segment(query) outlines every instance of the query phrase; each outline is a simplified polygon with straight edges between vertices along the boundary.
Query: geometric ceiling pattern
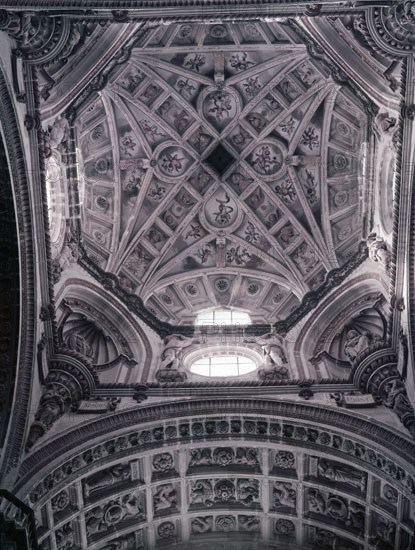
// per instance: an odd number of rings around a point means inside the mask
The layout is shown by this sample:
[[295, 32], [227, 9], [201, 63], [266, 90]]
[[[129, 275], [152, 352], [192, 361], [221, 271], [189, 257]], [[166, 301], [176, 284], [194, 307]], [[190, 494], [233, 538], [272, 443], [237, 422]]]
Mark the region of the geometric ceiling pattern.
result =
[[239, 24], [180, 24], [156, 27], [137, 43], [127, 64], [122, 65], [101, 93], [80, 112], [76, 122], [80, 162], [83, 242], [88, 254], [105, 270], [117, 275], [123, 288], [138, 295], [157, 318], [177, 325], [193, 322], [197, 311], [217, 306], [236, 308], [250, 312], [254, 322], [274, 322], [291, 314], [307, 291], [319, 288], [327, 272], [344, 264], [357, 250], [362, 237], [363, 211], [362, 145], [366, 140], [368, 118], [362, 103], [350, 89], [334, 82], [325, 64], [310, 57], [304, 44], [287, 23], [249, 23]]

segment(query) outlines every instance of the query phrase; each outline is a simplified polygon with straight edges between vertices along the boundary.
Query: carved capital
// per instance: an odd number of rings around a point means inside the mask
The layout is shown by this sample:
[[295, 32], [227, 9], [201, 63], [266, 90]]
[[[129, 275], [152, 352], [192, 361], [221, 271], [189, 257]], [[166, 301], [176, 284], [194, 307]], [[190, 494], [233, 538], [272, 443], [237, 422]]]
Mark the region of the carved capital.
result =
[[76, 410], [81, 400], [89, 397], [90, 393], [90, 385], [83, 371], [75, 366], [68, 363], [57, 362], [50, 365], [51, 369], [46, 379], [45, 383], [35, 416], [35, 420], [30, 428], [26, 444], [26, 451], [29, 451], [33, 446], [52, 426], [60, 417], [71, 410]]

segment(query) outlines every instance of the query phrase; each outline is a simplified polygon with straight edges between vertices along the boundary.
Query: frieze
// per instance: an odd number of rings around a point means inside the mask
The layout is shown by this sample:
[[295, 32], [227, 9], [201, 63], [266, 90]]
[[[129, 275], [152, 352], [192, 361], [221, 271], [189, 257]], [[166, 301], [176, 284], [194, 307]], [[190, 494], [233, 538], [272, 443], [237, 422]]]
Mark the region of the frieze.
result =
[[[39, 482], [30, 492], [30, 502], [39, 505], [50, 491], [58, 489], [60, 485], [78, 477], [93, 463], [97, 465], [104, 464], [106, 460], [113, 460], [117, 456], [126, 456], [131, 452], [136, 453], [139, 445], [141, 450], [161, 445], [164, 441], [172, 443], [195, 441], [199, 438], [205, 440], [226, 434], [230, 437], [262, 438], [264, 442], [288, 442], [292, 445], [305, 445], [327, 453], [328, 449], [333, 455], [354, 461], [400, 485], [402, 491], [415, 495], [415, 483], [413, 477], [402, 468], [383, 454], [362, 443], [330, 431], [324, 431], [294, 424], [286, 420], [265, 422], [246, 419], [246, 421], [234, 420], [225, 421], [213, 418], [205, 421], [182, 422], [172, 425], [155, 427], [133, 432], [101, 444], [70, 459]], [[316, 459], [315, 466], [311, 465], [312, 475], [320, 476], [323, 483], [342, 483], [352, 491], [361, 492], [365, 486], [366, 481], [362, 473], [353, 473], [356, 469], [332, 461]], [[406, 454], [408, 461], [412, 460], [412, 445], [397, 435], [387, 432], [379, 442], [380, 446], [387, 436], [391, 448], [397, 454]], [[291, 451], [279, 451], [275, 457], [275, 463], [279, 472], [285, 469], [289, 472], [295, 467], [294, 456]], [[370, 425], [359, 419], [353, 418], [353, 426], [362, 423], [363, 432], [376, 441], [376, 432], [386, 430]], [[208, 487], [201, 488], [199, 499], [208, 500]], [[340, 414], [339, 425], [344, 429], [348, 415]], [[332, 422], [339, 412], [330, 410], [329, 414]], [[242, 489], [248, 501], [251, 500], [248, 490]], [[210, 481], [206, 480], [210, 488], [214, 493], [214, 486], [209, 485]], [[394, 439], [401, 448], [395, 448]], [[41, 449], [38, 454], [43, 454], [46, 449]], [[409, 455], [405, 453], [405, 448], [409, 450]], [[200, 423], [200, 429], [194, 429]]]

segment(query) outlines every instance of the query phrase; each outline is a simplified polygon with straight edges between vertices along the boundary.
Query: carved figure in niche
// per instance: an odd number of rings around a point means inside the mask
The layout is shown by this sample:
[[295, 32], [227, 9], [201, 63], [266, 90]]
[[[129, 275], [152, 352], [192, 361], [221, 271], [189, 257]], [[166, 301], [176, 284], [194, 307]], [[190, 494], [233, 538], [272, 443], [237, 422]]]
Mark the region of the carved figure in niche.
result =
[[237, 497], [239, 501], [243, 504], [248, 506], [259, 499], [259, 486], [257, 480], [243, 479], [237, 481]]
[[287, 363], [286, 355], [283, 349], [283, 341], [281, 337], [277, 334], [271, 332], [257, 338], [257, 343], [261, 345], [265, 356], [264, 362], [264, 366], [281, 366], [285, 363]]
[[278, 481], [274, 483], [273, 495], [274, 503], [276, 507], [282, 506], [290, 508], [296, 508], [296, 491], [291, 483], [280, 482]]
[[287, 361], [285, 353], [283, 349], [283, 342], [280, 336], [274, 333], [269, 333], [262, 336], [257, 339], [257, 343], [261, 345], [263, 350], [264, 356], [263, 369], [260, 369], [259, 374], [260, 379], [265, 380], [281, 380], [288, 377], [289, 372], [287, 367], [283, 366]]
[[360, 334], [355, 330], [353, 329], [348, 331], [346, 338], [344, 346], [344, 351], [349, 360], [353, 362], [359, 355], [361, 353], [369, 347], [371, 342], [371, 335], [369, 331], [365, 331]]
[[206, 517], [197, 517], [193, 519], [192, 518], [191, 527], [192, 533], [205, 533], [211, 531], [213, 526], [213, 518], [212, 516], [208, 516]]
[[210, 481], [203, 480], [199, 480], [192, 483], [191, 492], [191, 499], [194, 504], [200, 503], [208, 507], [213, 506], [213, 490], [212, 485]]
[[368, 235], [367, 240], [367, 244], [369, 251], [369, 256], [373, 261], [381, 263], [386, 271], [389, 271], [390, 261], [390, 253], [387, 249], [385, 241], [374, 232], [373, 232]]
[[180, 355], [183, 349], [190, 346], [193, 342], [193, 338], [188, 338], [182, 335], [173, 334], [166, 337], [164, 341], [164, 349], [162, 353], [161, 362], [160, 368], [165, 369], [178, 369], [181, 365], [180, 359]]
[[129, 464], [125, 465], [117, 465], [97, 473], [91, 476], [84, 481], [84, 496], [87, 498], [93, 493], [106, 487], [108, 487], [121, 482], [126, 481], [131, 479], [131, 470]]
[[60, 265], [62, 271], [71, 264], [78, 261], [79, 255], [78, 243], [70, 228], [68, 227], [65, 234], [64, 242], [64, 246], [61, 254], [60, 261]]
[[366, 485], [366, 475], [364, 472], [360, 472], [345, 465], [336, 465], [324, 459], [320, 459], [318, 463], [318, 471], [319, 475], [331, 481], [346, 483], [351, 485], [364, 492]]
[[48, 129], [44, 133], [44, 137], [46, 145], [46, 157], [50, 157], [53, 150], [57, 150], [60, 149], [61, 144], [65, 143], [68, 139], [69, 135], [69, 124], [66, 118], [62, 117], [56, 119], [52, 126], [48, 126]]
[[253, 516], [239, 515], [238, 518], [239, 529], [242, 531], [257, 532], [261, 531], [260, 530], [260, 520], [257, 516]]
[[189, 467], [204, 465], [208, 465], [212, 464], [212, 453], [211, 449], [203, 448], [205, 449], [191, 449], [190, 454], [191, 454], [191, 458], [189, 463]]
[[326, 509], [326, 503], [324, 498], [320, 492], [316, 489], [310, 489], [307, 494], [307, 501], [309, 505], [310, 510], [316, 513], [323, 514]]
[[178, 502], [177, 499], [177, 494], [173, 484], [166, 484], [159, 487], [153, 498], [154, 508], [156, 512], [159, 511], [177, 507]]

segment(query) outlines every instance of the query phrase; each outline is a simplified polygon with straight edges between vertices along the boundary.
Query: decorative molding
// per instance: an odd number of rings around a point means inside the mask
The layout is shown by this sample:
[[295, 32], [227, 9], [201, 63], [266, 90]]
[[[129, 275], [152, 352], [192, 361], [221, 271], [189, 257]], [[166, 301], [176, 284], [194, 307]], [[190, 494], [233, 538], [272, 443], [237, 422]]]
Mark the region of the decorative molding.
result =
[[19, 397], [12, 404], [9, 428], [9, 439], [6, 444], [1, 467], [2, 473], [7, 475], [11, 470], [17, 466], [22, 447], [32, 383], [36, 323], [35, 282], [33, 275], [35, 271], [33, 234], [29, 191], [30, 187], [27, 178], [28, 169], [26, 165], [24, 151], [15, 109], [12, 102], [7, 82], [3, 73], [0, 69], [0, 119], [4, 141], [8, 156], [15, 201], [19, 243], [20, 261], [21, 317], [20, 343], [16, 383], [19, 388]]
[[[33, 472], [42, 472], [43, 480], [39, 477], [30, 498], [33, 503], [41, 504], [49, 491], [56, 492], [63, 483], [67, 484], [91, 468], [92, 462], [96, 468], [116, 459], [159, 447], [166, 443], [170, 445], [215, 440], [218, 436], [241, 439], [304, 446], [335, 455], [376, 472], [379, 467], [378, 475], [388, 476], [402, 486], [402, 490], [415, 495], [415, 483], [409, 471], [414, 462], [415, 443], [393, 430], [367, 420], [355, 412], [351, 413], [344, 409], [325, 408], [318, 404], [268, 400], [238, 399], [203, 399], [149, 406], [116, 413], [110, 417], [103, 417], [79, 427], [48, 443], [25, 460], [20, 471], [20, 479], [14, 490], [28, 489]], [[91, 436], [97, 439], [97, 443], [91, 447]], [[383, 444], [388, 440], [388, 450]], [[364, 434], [365, 442], [362, 437], [355, 434]], [[240, 410], [245, 411], [241, 418]]]

